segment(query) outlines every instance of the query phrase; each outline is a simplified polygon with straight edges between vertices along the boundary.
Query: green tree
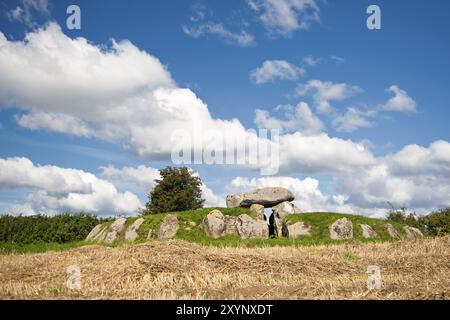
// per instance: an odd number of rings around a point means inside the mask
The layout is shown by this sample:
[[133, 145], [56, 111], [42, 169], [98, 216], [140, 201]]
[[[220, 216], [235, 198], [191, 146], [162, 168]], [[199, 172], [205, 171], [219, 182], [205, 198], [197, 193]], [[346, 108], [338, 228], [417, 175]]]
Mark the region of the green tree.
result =
[[193, 175], [191, 171], [186, 167], [175, 168], [169, 166], [160, 170], [161, 179], [155, 179], [156, 185], [152, 192], [149, 195], [149, 200], [146, 204], [143, 214], [152, 214], [166, 212], [192, 210], [202, 208], [205, 200], [202, 197], [201, 187], [202, 183], [200, 178]]
[[435, 211], [426, 216], [420, 217], [420, 221], [426, 226], [428, 232], [433, 236], [441, 236], [450, 235], [450, 208], [445, 208], [440, 210]]

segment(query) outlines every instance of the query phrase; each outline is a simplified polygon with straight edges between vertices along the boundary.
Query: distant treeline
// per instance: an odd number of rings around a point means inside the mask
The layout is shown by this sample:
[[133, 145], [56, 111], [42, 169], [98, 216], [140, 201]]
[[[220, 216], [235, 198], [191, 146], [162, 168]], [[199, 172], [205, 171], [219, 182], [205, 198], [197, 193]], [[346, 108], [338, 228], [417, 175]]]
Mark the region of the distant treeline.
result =
[[432, 236], [441, 236], [450, 235], [450, 208], [446, 208], [435, 211], [430, 213], [430, 214], [418, 217], [415, 213], [408, 213], [406, 208], [401, 208], [397, 210], [391, 210], [386, 217], [390, 220], [396, 221], [402, 223], [418, 228], [427, 235]]
[[14, 216], [6, 215], [0, 216], [0, 242], [7, 242], [21, 244], [28, 244], [41, 242], [50, 243], [63, 243], [83, 240], [96, 224], [106, 221], [93, 215], [80, 213], [75, 215], [65, 214], [50, 216], [37, 215], [33, 216]]

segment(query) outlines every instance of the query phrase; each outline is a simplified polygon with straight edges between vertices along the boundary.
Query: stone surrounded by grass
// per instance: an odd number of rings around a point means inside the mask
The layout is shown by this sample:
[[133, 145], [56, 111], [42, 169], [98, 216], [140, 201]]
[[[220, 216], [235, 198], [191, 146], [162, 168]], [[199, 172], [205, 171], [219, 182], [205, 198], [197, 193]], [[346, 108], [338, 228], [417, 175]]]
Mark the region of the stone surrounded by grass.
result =
[[264, 206], [259, 204], [252, 204], [250, 207], [250, 212], [251, 210], [254, 214], [255, 213], [257, 219], [262, 220], [266, 220], [266, 218], [264, 212]]
[[352, 239], [353, 237], [353, 226], [352, 221], [344, 217], [344, 218], [339, 219], [337, 220], [331, 225], [329, 227], [330, 238], [334, 240], [339, 240]]
[[254, 238], [267, 239], [269, 236], [269, 230], [268, 226], [266, 222], [262, 220], [256, 220], [245, 214], [242, 214], [237, 218], [236, 223], [237, 231], [241, 238]]
[[85, 240], [88, 241], [92, 241], [102, 230], [104, 228], [102, 224], [97, 224], [90, 232], [86, 238]]
[[277, 205], [272, 207], [272, 211], [274, 215], [278, 218], [283, 218], [287, 215], [290, 214], [299, 213], [300, 211], [301, 210], [292, 203], [288, 201], [283, 201], [285, 202], [280, 203]]
[[386, 225], [385, 223], [386, 230], [387, 228], [388, 233], [391, 238], [398, 238], [400, 237], [397, 231], [392, 225], [392, 224], [387, 223]]
[[104, 226], [100, 232], [95, 236], [92, 239], [92, 241], [101, 242], [103, 242], [105, 238], [108, 231], [108, 227], [106, 226]]
[[224, 216], [221, 211], [220, 211], [216, 209], [208, 213], [208, 214], [203, 220], [203, 227], [206, 234], [210, 237], [214, 238], [218, 238], [222, 236], [225, 230], [226, 224], [225, 226]]
[[176, 234], [179, 228], [179, 222], [177, 216], [172, 214], [168, 214], [164, 219], [160, 226], [158, 234], [158, 238], [162, 240], [173, 238]]
[[367, 224], [360, 224], [360, 226], [362, 230], [362, 237], [365, 238], [373, 238], [378, 237], [378, 236], [377, 232], [374, 231], [372, 227]]
[[227, 206], [228, 208], [245, 207], [249, 207], [253, 204], [259, 204], [265, 207], [271, 207], [276, 205], [285, 201], [291, 201], [295, 199], [292, 192], [285, 188], [279, 187], [265, 187], [267, 188], [262, 188], [246, 193], [239, 194], [233, 195], [227, 195], [226, 200]]
[[153, 229], [149, 229], [147, 236], [147, 240], [151, 240], [153, 235]]
[[128, 227], [125, 233], [125, 240], [128, 241], [135, 241], [138, 237], [139, 236], [137, 232], [140, 227], [144, 221], [144, 219], [142, 218], [137, 218], [139, 219], [135, 220], [133, 224]]
[[269, 234], [272, 236], [277, 237], [281, 237], [283, 234], [283, 223], [286, 221], [283, 219], [278, 218], [274, 215], [276, 214], [271, 214], [270, 218], [269, 219]]
[[287, 223], [286, 221], [283, 225], [283, 235], [289, 238], [290, 239], [296, 239], [301, 236], [310, 236], [310, 226], [307, 225], [303, 222], [298, 222], [291, 224]]
[[225, 229], [223, 235], [238, 235], [238, 232], [236, 224], [237, 217], [228, 215], [225, 215], [224, 217]]
[[103, 241], [108, 244], [110, 244], [117, 240], [119, 236], [123, 231], [124, 230], [127, 219], [123, 217], [119, 217], [121, 218], [118, 218], [113, 222], [109, 228]]
[[409, 239], [414, 239], [423, 237], [423, 236], [422, 232], [418, 229], [414, 227], [408, 226], [403, 226], [403, 230], [404, 229], [406, 233], [406, 237]]

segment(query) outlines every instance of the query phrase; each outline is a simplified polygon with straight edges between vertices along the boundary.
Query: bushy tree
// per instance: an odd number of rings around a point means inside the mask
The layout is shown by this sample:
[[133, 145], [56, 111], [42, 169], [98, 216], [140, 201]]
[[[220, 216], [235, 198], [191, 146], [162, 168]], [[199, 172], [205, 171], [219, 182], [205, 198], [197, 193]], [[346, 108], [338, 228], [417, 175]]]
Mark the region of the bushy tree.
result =
[[435, 236], [444, 236], [450, 234], [450, 208], [446, 208], [435, 211], [423, 216], [419, 217], [414, 213], [408, 213], [406, 208], [395, 209], [393, 208], [388, 212], [387, 219], [408, 225], [419, 229], [428, 235]]
[[146, 207], [142, 214], [150, 214], [166, 212], [190, 210], [198, 209], [203, 207], [204, 199], [202, 199], [201, 185], [202, 185], [201, 179], [193, 174], [187, 167], [175, 168], [169, 166], [160, 170], [161, 179], [155, 179], [156, 185], [152, 192], [149, 195], [149, 200], [146, 204]]
[[445, 208], [431, 213], [427, 215], [420, 218], [421, 222], [426, 226], [427, 230], [431, 235], [436, 236], [441, 236], [450, 235], [450, 208]]
[[408, 214], [408, 211], [406, 207], [401, 207], [400, 209], [396, 209], [389, 203], [390, 204], [392, 209], [388, 212], [387, 217], [387, 219], [393, 221], [408, 225], [419, 229], [423, 232], [427, 231], [426, 227], [420, 219], [416, 214], [417, 213], [409, 212]]

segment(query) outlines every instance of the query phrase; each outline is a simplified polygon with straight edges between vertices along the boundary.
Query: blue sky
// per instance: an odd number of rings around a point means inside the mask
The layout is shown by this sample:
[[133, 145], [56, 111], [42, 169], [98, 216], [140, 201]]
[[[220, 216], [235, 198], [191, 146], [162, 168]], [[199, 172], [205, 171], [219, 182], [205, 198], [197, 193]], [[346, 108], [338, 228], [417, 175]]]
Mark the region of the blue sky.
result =
[[[214, 128], [218, 121], [237, 119], [244, 129], [275, 126], [282, 129], [285, 140], [280, 175], [266, 177], [247, 167], [208, 165], [204, 164], [191, 166], [203, 179], [209, 194], [207, 204], [221, 204], [224, 194], [262, 186], [282, 185], [294, 190], [298, 206], [307, 210], [325, 210], [348, 211], [369, 215], [380, 215], [386, 211], [388, 201], [397, 206], [404, 205], [420, 213], [450, 205], [450, 150], [448, 125], [450, 92], [446, 88], [450, 82], [449, 3], [443, 0], [430, 1], [322, 1], [318, 0], [192, 1], [34, 1], [0, 1], [0, 31], [5, 37], [0, 46], [0, 135], [0, 211], [29, 213], [86, 210], [102, 214], [125, 211], [132, 215], [146, 199], [146, 193], [151, 190], [155, 170], [172, 163], [166, 152], [162, 155], [155, 150], [166, 147], [167, 132], [162, 130], [172, 125], [170, 113], [159, 120], [142, 87], [141, 78], [157, 87], [171, 86], [174, 91], [166, 92], [169, 103], [192, 106], [184, 121], [188, 122], [197, 109], [207, 107]], [[49, 58], [58, 63], [71, 63], [70, 43], [51, 40], [46, 44], [59, 50], [56, 58], [49, 52], [23, 41], [25, 35], [40, 33], [39, 41], [45, 42], [50, 35], [58, 35], [53, 39], [87, 39], [78, 48], [101, 48], [96, 59], [87, 61], [84, 76], [79, 75], [76, 68], [78, 60], [64, 72], [42, 62]], [[93, 70], [102, 69], [111, 49], [111, 38], [119, 42], [127, 40], [141, 53], [137, 59], [149, 67], [131, 69], [125, 53], [104, 72], [121, 76], [97, 79]], [[121, 89], [130, 99], [112, 106], [125, 119], [120, 126], [116, 120], [96, 118], [76, 107], [80, 104], [98, 111], [111, 102], [103, 86]], [[375, 3], [381, 8], [382, 30], [368, 30], [366, 8]], [[68, 30], [66, 8], [71, 4], [78, 4], [81, 10], [81, 30]], [[129, 116], [143, 110], [148, 112], [142, 120]], [[156, 134], [151, 130], [153, 122], [165, 124]], [[51, 188], [59, 183], [67, 186], [61, 194]], [[62, 86], [46, 84], [46, 73]], [[138, 112], [131, 102], [138, 98], [143, 102]], [[201, 101], [198, 107], [188, 96], [190, 92]], [[125, 130], [111, 139], [105, 132]], [[76, 81], [80, 81], [80, 92], [69, 87]], [[228, 121], [221, 130], [235, 130]], [[159, 59], [157, 66], [151, 65], [149, 57]], [[64, 120], [78, 128], [69, 130]], [[160, 74], [165, 67], [169, 76]], [[108, 202], [108, 196], [120, 200]], [[179, 89], [182, 97], [174, 99]], [[130, 129], [136, 125], [140, 131]]]

